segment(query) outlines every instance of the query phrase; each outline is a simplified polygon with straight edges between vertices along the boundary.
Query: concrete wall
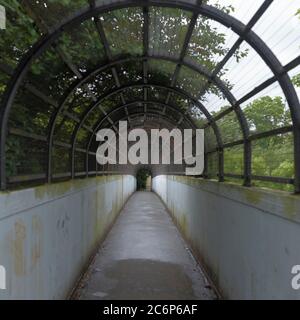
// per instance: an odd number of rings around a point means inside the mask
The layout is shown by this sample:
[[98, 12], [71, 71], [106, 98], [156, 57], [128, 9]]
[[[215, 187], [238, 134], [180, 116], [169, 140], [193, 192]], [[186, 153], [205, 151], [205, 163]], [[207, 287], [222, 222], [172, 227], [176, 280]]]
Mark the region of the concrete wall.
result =
[[191, 246], [196, 256], [203, 264], [207, 272], [225, 299], [300, 299], [300, 290], [294, 290], [291, 285], [292, 276], [291, 271], [293, 265], [300, 265], [300, 197], [286, 193], [253, 188], [247, 188], [233, 184], [202, 180], [188, 177], [164, 176], [158, 176], [153, 179], [153, 188], [165, 203], [183, 234]]
[[126, 201], [136, 187], [136, 182], [134, 176], [107, 176], [66, 182], [48, 185], [12, 192], [0, 193], [0, 264], [6, 268], [6, 290], [0, 290], [0, 299], [65, 299], [71, 291], [84, 268], [114, 221]]

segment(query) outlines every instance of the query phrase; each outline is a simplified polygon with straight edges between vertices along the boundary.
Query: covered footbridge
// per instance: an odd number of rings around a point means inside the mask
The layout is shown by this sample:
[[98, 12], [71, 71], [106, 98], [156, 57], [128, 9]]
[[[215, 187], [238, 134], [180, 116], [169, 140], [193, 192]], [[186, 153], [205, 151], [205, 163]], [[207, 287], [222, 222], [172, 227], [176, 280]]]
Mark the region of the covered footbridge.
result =
[[[0, 288], [0, 299], [62, 299], [70, 297], [85, 299], [217, 299], [300, 298], [300, 292], [292, 284], [300, 259], [300, 109], [298, 93], [300, 71], [298, 1], [259, 0], [253, 1], [176, 0], [63, 0], [0, 1], [2, 16], [0, 35], [0, 119], [1, 123], [0, 144], [0, 264], [5, 273], [5, 290]], [[117, 131], [120, 120], [128, 121], [129, 131], [134, 128], [205, 129], [205, 164], [202, 176], [186, 176], [183, 166], [157, 164], [146, 166], [152, 177], [151, 191], [136, 191], [136, 177], [141, 165], [99, 165], [96, 160], [97, 143], [96, 134], [103, 127]]]

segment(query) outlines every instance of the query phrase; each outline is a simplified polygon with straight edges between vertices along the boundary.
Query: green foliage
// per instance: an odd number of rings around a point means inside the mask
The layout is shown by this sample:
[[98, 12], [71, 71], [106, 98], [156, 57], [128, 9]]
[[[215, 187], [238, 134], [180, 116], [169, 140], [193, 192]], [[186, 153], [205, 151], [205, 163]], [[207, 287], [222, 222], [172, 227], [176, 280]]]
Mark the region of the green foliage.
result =
[[300, 74], [299, 74], [293, 77], [293, 83], [298, 87], [300, 87]]
[[255, 132], [259, 132], [268, 131], [277, 127], [284, 126], [290, 124], [291, 122], [289, 109], [286, 109], [281, 97], [277, 97], [273, 98], [269, 96], [265, 96], [261, 98], [254, 101], [245, 108], [244, 112], [249, 124], [250, 130]]
[[[87, 0], [54, 0], [42, 1], [34, 1], [0, 0], [0, 4], [7, 8], [7, 29], [0, 31], [1, 60], [12, 67], [16, 67], [21, 58], [25, 54], [47, 29], [57, 23], [76, 9], [87, 5]], [[114, 59], [129, 56], [134, 57], [143, 55], [143, 11], [139, 8], [126, 8], [103, 13], [100, 18]], [[173, 56], [180, 54], [192, 14], [186, 11], [162, 7], [150, 7], [149, 50]], [[104, 62], [105, 57], [104, 50], [93, 21], [87, 20], [73, 29], [67, 29], [57, 40], [55, 44], [83, 74]], [[49, 47], [42, 56], [34, 60], [29, 70], [26, 80], [31, 83], [44, 94], [60, 102], [66, 90], [76, 79], [54, 47]], [[293, 177], [293, 141], [291, 133], [258, 140], [253, 144], [252, 167], [254, 174], [287, 177]], [[188, 58], [210, 70], [214, 69], [222, 57], [226, 55], [230, 48], [226, 47], [226, 36], [207, 18], [199, 16], [187, 52]], [[20, 90], [14, 102], [8, 127], [16, 127], [29, 133], [47, 136], [53, 108], [28, 92]], [[11, 176], [20, 174], [45, 172], [46, 142], [34, 143], [30, 139], [20, 138], [9, 135], [6, 148], [7, 152], [7, 174]], [[270, 97], [266, 96], [252, 102], [244, 110], [252, 134], [291, 124], [290, 115], [281, 97]], [[105, 70], [77, 89], [69, 98], [65, 109], [80, 118], [93, 102], [89, 91], [98, 96], [112, 89], [116, 84], [110, 70]], [[219, 89], [212, 85], [206, 86], [208, 80], [182, 65], [178, 78], [177, 86], [187, 91], [196, 97], [203, 88], [209, 93], [224, 97]], [[176, 63], [150, 59], [148, 63], [149, 82], [170, 85]], [[233, 112], [217, 121], [224, 143], [242, 139], [242, 132], [236, 116]], [[132, 82], [141, 83], [143, 74], [142, 63], [132, 62], [117, 66], [121, 85]], [[243, 146], [237, 146], [225, 151], [225, 172], [243, 174]], [[55, 130], [54, 140], [69, 143], [77, 122], [60, 114]], [[55, 147], [53, 152], [54, 172], [65, 172], [69, 167], [69, 149]], [[176, 94], [171, 94], [169, 103], [185, 110], [192, 105], [191, 101]], [[148, 88], [149, 99], [164, 102], [167, 94], [165, 89]], [[102, 110], [108, 112], [121, 103], [119, 95], [105, 100], [101, 105]], [[217, 144], [213, 130], [209, 126], [205, 131], [207, 149], [214, 149]], [[143, 90], [133, 89], [124, 92], [126, 101], [139, 100], [143, 99]], [[77, 146], [85, 148], [90, 133], [83, 127], [78, 134]], [[218, 161], [216, 154], [210, 154], [209, 174], [214, 177], [217, 171]], [[143, 169], [138, 172], [138, 188], [145, 188], [149, 170]], [[203, 126], [206, 120], [201, 112], [194, 108], [191, 115], [199, 127]], [[97, 109], [87, 120], [87, 125], [92, 127], [104, 114]], [[85, 163], [84, 153], [76, 153], [76, 170], [83, 170]], [[3, 93], [9, 80], [8, 76], [0, 73], [0, 98]], [[247, 55], [248, 51], [237, 50], [234, 57], [238, 62]], [[225, 6], [218, 4], [219, 9], [229, 14], [235, 9], [231, 6]], [[224, 70], [217, 75], [223, 78], [229, 89], [232, 85], [227, 81]], [[295, 85], [300, 86], [300, 75], [293, 78]], [[34, 14], [42, 18], [43, 22], [34, 20]], [[275, 183], [268, 186], [275, 187]]]
[[151, 172], [147, 169], [145, 168], [143, 168], [139, 170], [136, 176], [137, 182], [137, 188], [138, 190], [142, 190], [146, 188], [147, 177], [151, 176]]
[[[253, 175], [265, 176], [284, 177], [292, 178], [294, 174], [293, 149], [293, 135], [290, 133], [273, 136], [256, 140], [252, 142], [252, 171]], [[291, 124], [290, 113], [286, 107], [281, 97], [275, 97], [265, 96], [253, 101], [245, 107], [244, 112], [251, 130], [251, 134], [268, 131], [277, 128]], [[230, 148], [226, 148], [224, 152], [224, 169], [226, 173], [243, 174], [243, 145]], [[219, 120], [218, 123], [223, 139], [225, 138], [225, 142], [232, 142], [242, 138], [240, 127], [235, 113], [232, 112]], [[265, 186], [272, 188], [286, 190], [290, 191], [290, 186], [272, 183], [255, 182], [253, 183], [258, 186]]]

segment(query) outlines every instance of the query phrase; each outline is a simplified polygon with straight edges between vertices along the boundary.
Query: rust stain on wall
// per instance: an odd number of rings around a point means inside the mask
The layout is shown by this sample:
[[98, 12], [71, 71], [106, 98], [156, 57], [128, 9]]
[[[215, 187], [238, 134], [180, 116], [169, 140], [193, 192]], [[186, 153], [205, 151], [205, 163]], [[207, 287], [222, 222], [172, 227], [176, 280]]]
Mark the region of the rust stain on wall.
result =
[[40, 220], [37, 216], [33, 216], [32, 221], [32, 231], [33, 243], [31, 247], [31, 268], [33, 269], [36, 265], [41, 256], [42, 240], [42, 225]]
[[26, 274], [26, 267], [25, 250], [26, 228], [22, 220], [17, 220], [14, 225], [14, 234], [13, 247], [14, 267], [14, 271], [17, 276], [22, 276]]

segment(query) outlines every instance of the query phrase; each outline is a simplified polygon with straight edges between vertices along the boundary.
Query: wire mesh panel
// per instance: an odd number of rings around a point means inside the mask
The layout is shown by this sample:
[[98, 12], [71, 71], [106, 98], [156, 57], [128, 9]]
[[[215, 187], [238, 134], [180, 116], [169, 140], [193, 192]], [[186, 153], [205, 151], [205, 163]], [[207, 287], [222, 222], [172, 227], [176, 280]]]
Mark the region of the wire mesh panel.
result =
[[62, 142], [70, 144], [72, 141], [72, 135], [74, 131], [77, 124], [78, 123], [74, 120], [66, 116], [60, 115], [59, 114], [56, 126], [54, 132], [54, 141]]
[[68, 173], [70, 169], [70, 149], [63, 147], [58, 146], [54, 146], [53, 148], [52, 161], [53, 171], [53, 175]]
[[88, 138], [90, 137], [91, 132], [84, 128], [81, 128], [78, 132], [77, 138], [76, 141], [76, 147], [83, 148], [83, 149], [86, 148], [88, 142]]
[[207, 154], [207, 173], [206, 173], [208, 178], [213, 179], [217, 179], [218, 175], [218, 153], [216, 152], [212, 153]]
[[97, 123], [103, 116], [103, 112], [98, 108], [97, 108], [93, 110], [86, 119], [84, 123], [86, 127], [93, 128]]
[[227, 148], [224, 149], [224, 170], [225, 174], [228, 174], [243, 175], [244, 152], [243, 146], [244, 145], [240, 145], [236, 146]]
[[75, 152], [75, 173], [81, 173], [85, 174], [86, 166], [86, 154], [83, 152]]
[[9, 119], [9, 128], [18, 128], [23, 130], [24, 132], [38, 134], [46, 136], [48, 132], [48, 128], [50, 120], [54, 107], [46, 103], [31, 93], [27, 90], [24, 89], [19, 91], [13, 104], [11, 112], [11, 116]]
[[215, 134], [212, 128], [210, 127], [206, 127], [204, 132], [205, 142], [205, 151], [208, 152], [209, 152], [216, 149], [218, 145], [217, 142]]
[[252, 171], [254, 175], [261, 176], [294, 178], [293, 153], [293, 137], [291, 133], [286, 133], [288, 134], [277, 135], [269, 137], [256, 140], [252, 142]]
[[[7, 156], [6, 169], [10, 177], [19, 176], [27, 176], [37, 174], [45, 174], [46, 170], [47, 162], [47, 146], [43, 141], [39, 141], [24, 137], [10, 135], [6, 147], [6, 151]], [[27, 178], [30, 180], [30, 177]]]

